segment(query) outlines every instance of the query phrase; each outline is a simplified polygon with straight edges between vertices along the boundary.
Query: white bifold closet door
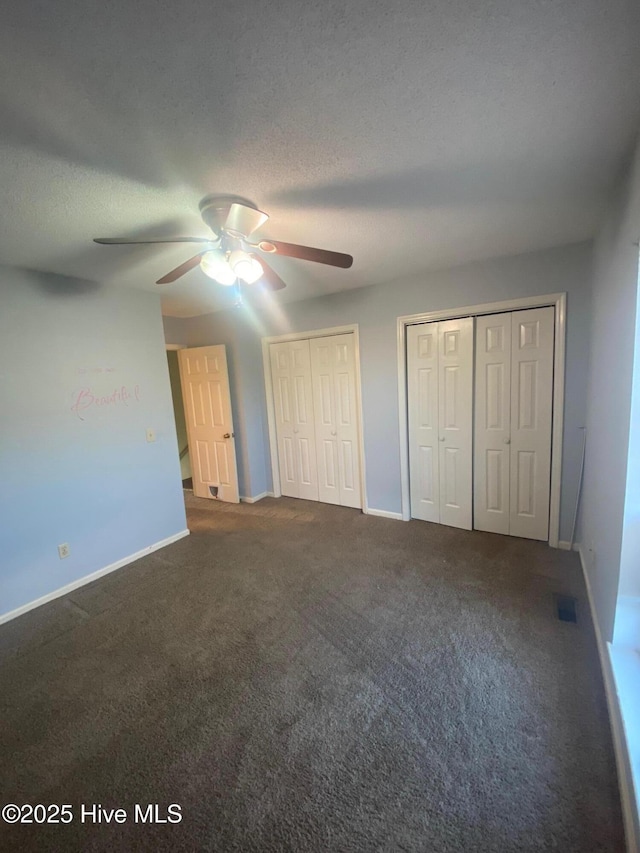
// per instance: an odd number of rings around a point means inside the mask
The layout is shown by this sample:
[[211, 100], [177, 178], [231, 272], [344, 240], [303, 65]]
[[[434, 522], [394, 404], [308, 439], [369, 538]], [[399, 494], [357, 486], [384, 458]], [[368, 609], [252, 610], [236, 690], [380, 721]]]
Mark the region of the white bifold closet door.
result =
[[466, 529], [472, 529], [473, 337], [473, 318], [463, 318], [410, 326], [407, 330], [407, 356], [411, 511], [412, 517]]
[[554, 338], [554, 308], [548, 307], [501, 314], [479, 316], [476, 322], [476, 392], [474, 473], [474, 525], [476, 529], [541, 540], [548, 540], [551, 450]]
[[340, 335], [270, 344], [270, 354], [281, 489], [283, 495], [361, 508], [358, 411], [356, 391], [355, 343], [353, 334]]
[[270, 353], [281, 487], [282, 494], [287, 496], [318, 500], [318, 484], [316, 460], [314, 415], [309, 340], [271, 344]]
[[338, 335], [309, 340], [315, 421], [316, 455], [318, 475], [319, 501], [359, 508], [361, 504], [355, 371], [354, 335]]

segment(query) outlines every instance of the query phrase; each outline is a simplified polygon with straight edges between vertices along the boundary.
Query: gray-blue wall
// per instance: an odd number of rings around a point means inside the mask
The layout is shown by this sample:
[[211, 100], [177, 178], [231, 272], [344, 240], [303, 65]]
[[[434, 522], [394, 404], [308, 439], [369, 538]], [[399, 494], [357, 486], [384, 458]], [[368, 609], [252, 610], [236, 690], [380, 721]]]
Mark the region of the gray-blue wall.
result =
[[[65, 278], [0, 268], [0, 349], [3, 367], [0, 377], [0, 616], [186, 529], [186, 525], [159, 299], [158, 295], [99, 286]], [[60, 561], [56, 546], [68, 542], [71, 556]], [[146, 428], [156, 429], [156, 443], [146, 442]]]
[[360, 332], [363, 418], [368, 500], [370, 508], [401, 512], [397, 369], [397, 317], [406, 314], [459, 307], [540, 294], [567, 292], [567, 346], [563, 470], [560, 539], [570, 539], [580, 464], [580, 427], [584, 427], [590, 314], [591, 244], [577, 244], [550, 250], [467, 265], [444, 271], [427, 273], [408, 280], [348, 291], [317, 299], [288, 303], [278, 313], [258, 301], [251, 306], [180, 321], [169, 320], [166, 324], [168, 342], [196, 345], [226, 343], [237, 374], [231, 388], [241, 415], [236, 431], [245, 473], [250, 469], [250, 477], [241, 483], [241, 494], [256, 495], [271, 489], [260, 335], [274, 335], [358, 323]]
[[[636, 396], [634, 428], [630, 428], [638, 284], [638, 240], [640, 236], [640, 145], [633, 164], [620, 183], [596, 245], [594, 279], [593, 312], [591, 335], [587, 448], [580, 528], [580, 539], [601, 629], [605, 638], [611, 641], [619, 586], [623, 594], [640, 596], [637, 552], [633, 554], [634, 528], [640, 520], [640, 398]], [[628, 534], [629, 566], [621, 565], [621, 552], [625, 522]], [[636, 461], [636, 467], [628, 470], [629, 451]], [[628, 496], [627, 515], [625, 520], [625, 501]]]

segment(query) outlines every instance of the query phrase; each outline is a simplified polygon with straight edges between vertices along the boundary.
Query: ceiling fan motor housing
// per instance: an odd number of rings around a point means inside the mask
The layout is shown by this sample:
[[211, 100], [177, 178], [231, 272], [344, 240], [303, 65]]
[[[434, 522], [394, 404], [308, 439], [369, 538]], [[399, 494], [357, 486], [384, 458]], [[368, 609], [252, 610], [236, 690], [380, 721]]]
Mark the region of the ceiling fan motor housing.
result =
[[258, 210], [257, 205], [253, 202], [240, 196], [232, 195], [209, 195], [202, 199], [199, 205], [201, 216], [206, 225], [219, 237], [221, 234], [228, 217], [232, 204], [239, 204], [254, 210]]

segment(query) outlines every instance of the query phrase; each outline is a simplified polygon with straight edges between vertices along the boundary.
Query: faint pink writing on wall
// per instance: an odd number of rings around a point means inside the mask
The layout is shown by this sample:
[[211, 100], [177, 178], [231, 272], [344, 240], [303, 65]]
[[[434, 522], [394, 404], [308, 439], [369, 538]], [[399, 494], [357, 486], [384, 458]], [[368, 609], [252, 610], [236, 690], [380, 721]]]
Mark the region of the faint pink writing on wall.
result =
[[77, 394], [71, 409], [81, 421], [85, 419], [80, 413], [90, 409], [126, 406], [131, 402], [138, 402], [140, 399], [140, 390], [139, 385], [135, 385], [132, 390], [124, 386], [114, 389], [112, 393], [104, 395], [95, 394], [91, 388], [83, 388]]
[[83, 367], [78, 369], [78, 374], [95, 373], [111, 373], [115, 372], [115, 367], [93, 367], [91, 368]]

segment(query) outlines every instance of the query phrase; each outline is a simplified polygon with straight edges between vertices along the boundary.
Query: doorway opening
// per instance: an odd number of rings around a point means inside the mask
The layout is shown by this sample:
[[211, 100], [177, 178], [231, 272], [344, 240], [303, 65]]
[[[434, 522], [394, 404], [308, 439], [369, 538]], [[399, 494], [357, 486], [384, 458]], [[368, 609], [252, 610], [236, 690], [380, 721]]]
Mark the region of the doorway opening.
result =
[[225, 345], [193, 347], [166, 345], [183, 489], [192, 492], [195, 497], [234, 503], [239, 503], [239, 488], [229, 379]]
[[167, 350], [167, 357], [174, 414], [178, 444], [181, 476], [183, 489], [193, 491], [193, 483], [185, 414], [180, 376], [177, 349]]

